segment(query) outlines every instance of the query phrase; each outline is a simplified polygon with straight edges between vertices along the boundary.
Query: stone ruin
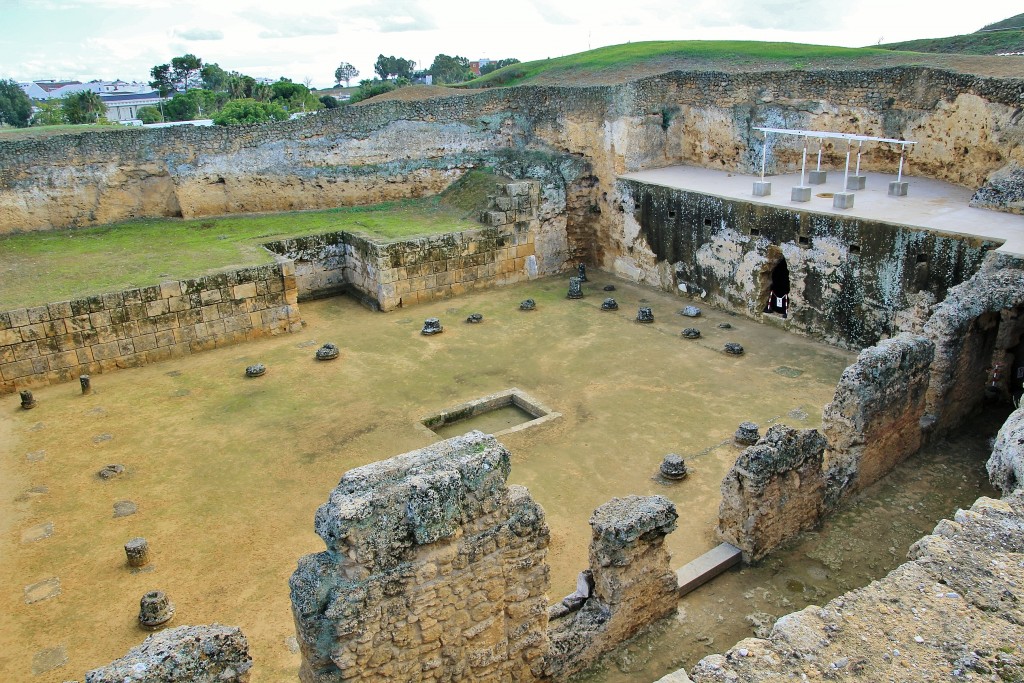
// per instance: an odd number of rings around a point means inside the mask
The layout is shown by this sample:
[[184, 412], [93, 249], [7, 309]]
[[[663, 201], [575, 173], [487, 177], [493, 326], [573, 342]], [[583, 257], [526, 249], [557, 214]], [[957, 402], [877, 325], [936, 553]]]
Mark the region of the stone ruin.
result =
[[593, 533], [590, 548], [589, 593], [575, 611], [559, 610], [561, 616], [553, 621], [550, 631], [551, 645], [547, 673], [557, 679], [577, 673], [595, 662], [599, 656], [639, 633], [643, 627], [676, 611], [678, 596], [677, 577], [669, 566], [670, 556], [664, 545], [664, 537], [675, 529], [678, 516], [674, 504], [662, 496], [616, 498], [596, 509], [590, 520]]
[[219, 683], [247, 683], [250, 679], [249, 673], [252, 663], [248, 650], [248, 641], [239, 628], [214, 624], [209, 626], [181, 626], [151, 635], [140, 645], [132, 649], [123, 657], [106, 666], [87, 672], [84, 683]]
[[302, 659], [299, 679], [305, 683], [356, 680], [531, 680], [541, 675], [547, 646], [548, 532], [544, 514], [524, 487], [507, 485], [511, 455], [492, 436], [472, 432], [425, 448], [348, 471], [316, 514], [315, 528], [328, 550], [302, 558], [290, 581], [293, 611]]

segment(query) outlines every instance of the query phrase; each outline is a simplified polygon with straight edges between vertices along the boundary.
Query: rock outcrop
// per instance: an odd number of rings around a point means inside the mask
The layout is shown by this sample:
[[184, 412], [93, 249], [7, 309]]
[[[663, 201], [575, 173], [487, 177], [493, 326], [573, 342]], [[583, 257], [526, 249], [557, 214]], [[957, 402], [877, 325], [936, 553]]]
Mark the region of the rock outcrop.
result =
[[999, 431], [994, 444], [992, 453], [987, 463], [987, 469], [991, 483], [1005, 495], [1012, 493], [1024, 484], [1024, 409], [1018, 409], [1011, 414]]
[[150, 636], [140, 645], [132, 649], [122, 658], [86, 674], [85, 683], [221, 683], [247, 683], [250, 679], [250, 669], [253, 663], [249, 655], [247, 640], [239, 628], [214, 624], [209, 626], [182, 626], [162, 631]]
[[910, 561], [866, 587], [846, 593], [822, 607], [811, 606], [778, 619], [768, 639], [745, 639], [723, 654], [706, 656], [689, 673], [696, 683], [847, 679], [868, 681], [1019, 680], [1024, 676], [1024, 611], [1019, 595], [1024, 579], [1024, 496], [1019, 492], [1000, 500], [981, 498], [968, 510], [959, 510], [952, 520], [942, 520], [931, 535], [920, 540], [910, 549]]

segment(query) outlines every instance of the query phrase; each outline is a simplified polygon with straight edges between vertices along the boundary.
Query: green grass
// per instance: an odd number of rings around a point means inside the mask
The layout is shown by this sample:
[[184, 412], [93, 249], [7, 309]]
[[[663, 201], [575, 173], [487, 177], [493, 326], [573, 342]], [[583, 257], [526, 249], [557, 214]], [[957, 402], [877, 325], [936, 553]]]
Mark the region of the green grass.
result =
[[8, 310], [175, 279], [191, 278], [231, 266], [256, 265], [274, 261], [260, 245], [277, 239], [344, 230], [387, 240], [480, 227], [476, 217], [497, 178], [483, 172], [470, 172], [443, 194], [429, 198], [326, 210], [195, 219], [142, 219], [102, 226], [0, 236], [0, 310]]
[[880, 45], [879, 47], [894, 50], [927, 53], [962, 54], [971, 55], [994, 55], [1000, 53], [1024, 51], [1024, 31], [1016, 30], [1001, 30], [996, 32], [976, 33], [940, 38], [924, 39]]
[[58, 135], [106, 130], [110, 130], [117, 124], [109, 123], [71, 125], [67, 124], [40, 126], [32, 126], [25, 128], [19, 128], [4, 126], [0, 126], [0, 141], [16, 140], [34, 138], [43, 138]]
[[809, 63], [827, 60], [853, 60], [884, 55], [887, 51], [876, 48], [850, 48], [792, 43], [779, 43], [748, 41], [650, 41], [609, 46], [571, 55], [510, 65], [467, 83], [466, 87], [479, 88], [526, 83], [542, 76], [571, 78], [585, 72], [610, 72], [648, 62], [670, 65], [674, 62], [690, 64], [694, 62], [722, 65], [745, 66], [767, 62], [783, 67], [802, 68]]

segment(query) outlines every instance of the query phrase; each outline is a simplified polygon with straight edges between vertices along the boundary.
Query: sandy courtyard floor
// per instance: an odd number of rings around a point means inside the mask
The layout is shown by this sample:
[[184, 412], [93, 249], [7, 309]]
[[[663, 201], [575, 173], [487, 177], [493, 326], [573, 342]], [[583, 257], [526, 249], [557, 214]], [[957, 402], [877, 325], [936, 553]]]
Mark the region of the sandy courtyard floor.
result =
[[[76, 382], [37, 390], [38, 409], [21, 411], [17, 395], [3, 397], [0, 413], [0, 680], [66, 681], [121, 656], [146, 637], [136, 624], [140, 596], [153, 588], [166, 591], [178, 611], [171, 625], [218, 623], [239, 625], [250, 640], [254, 682], [294, 680], [298, 664], [287, 584], [299, 556], [324, 549], [313, 529], [313, 513], [347, 469], [427, 445], [431, 440], [416, 420], [440, 409], [511, 387], [522, 389], [564, 415], [558, 421], [503, 438], [513, 455], [512, 483], [526, 484], [549, 516], [553, 601], [573, 590], [575, 574], [586, 566], [590, 513], [613, 496], [660, 493], [673, 499], [681, 512], [680, 528], [668, 538], [677, 567], [714, 545], [719, 483], [739, 451], [728, 442], [740, 421], [816, 427], [840, 374], [854, 356], [746, 319], [707, 309], [696, 321], [676, 314], [689, 301], [593, 273], [581, 301], [566, 300], [567, 277], [552, 278], [385, 314], [369, 312], [347, 297], [302, 304], [304, 331], [141, 368], [93, 377], [94, 394], [82, 397]], [[692, 477], [669, 486], [653, 478], [663, 456], [673, 451], [691, 459]], [[151, 544], [152, 570], [133, 574], [125, 566], [123, 543], [143, 535]], [[326, 341], [342, 347], [341, 359], [317, 363], [313, 352]], [[439, 316], [447, 331], [433, 338], [419, 335], [424, 318]], [[125, 464], [127, 473], [108, 482], [96, 474], [107, 463]], [[650, 326], [633, 322], [639, 305], [652, 306], [657, 321]], [[269, 366], [266, 376], [246, 380], [243, 368], [257, 361]], [[741, 342], [748, 352], [739, 358], [722, 353], [725, 341]], [[138, 512], [115, 518], [115, 502], [133, 501]], [[693, 325], [703, 332], [700, 341], [681, 339], [680, 330]], [[537, 301], [537, 311], [520, 312], [517, 303], [529, 296]], [[600, 311], [605, 296], [616, 297], [620, 311]], [[462, 322], [473, 311], [485, 315], [480, 326]]]

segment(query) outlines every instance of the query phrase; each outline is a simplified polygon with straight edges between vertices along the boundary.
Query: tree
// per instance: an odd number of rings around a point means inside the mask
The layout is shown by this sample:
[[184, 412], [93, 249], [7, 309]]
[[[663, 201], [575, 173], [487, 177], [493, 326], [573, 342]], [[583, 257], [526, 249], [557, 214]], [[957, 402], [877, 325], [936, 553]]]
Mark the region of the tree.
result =
[[150, 74], [153, 80], [149, 82], [149, 85], [160, 92], [161, 97], [166, 97], [175, 91], [176, 89], [171, 70], [170, 64], [163, 64], [152, 67]]
[[139, 108], [136, 113], [136, 117], [141, 120], [145, 124], [150, 124], [162, 122], [163, 118], [159, 109], [156, 106], [148, 105]]
[[281, 106], [273, 103], [261, 102], [252, 99], [244, 98], [228, 102], [221, 111], [212, 119], [215, 125], [234, 125], [260, 123], [272, 120], [285, 120], [288, 115]]
[[200, 70], [200, 76], [203, 88], [216, 92], [228, 91], [232, 75], [221, 68], [215, 63], [209, 63], [203, 65]]
[[409, 80], [415, 67], [415, 62], [407, 59], [392, 56], [386, 57], [380, 53], [375, 63], [374, 70], [381, 80], [388, 80], [392, 77], [403, 77]]
[[32, 118], [32, 126], [39, 126], [66, 124], [67, 120], [64, 114], [63, 107], [63, 102], [59, 100], [47, 100], [38, 102], [38, 110]]
[[0, 122], [16, 127], [28, 127], [32, 114], [32, 102], [15, 80], [11, 79], [5, 81], [0, 79]]
[[397, 86], [389, 81], [375, 80], [366, 79], [361, 81], [359, 86], [351, 96], [349, 102], [353, 104], [372, 97], [395, 90]]
[[513, 58], [509, 58], [493, 61], [492, 61], [485, 65], [480, 67], [480, 74], [485, 75], [509, 65], [520, 63], [520, 60]]
[[339, 108], [340, 104], [338, 100], [334, 97], [329, 95], [324, 95], [319, 98], [319, 101], [323, 104], [324, 108], [328, 109], [332, 109]]
[[62, 103], [63, 112], [69, 124], [82, 124], [95, 123], [106, 111], [106, 106], [97, 93], [90, 91], [80, 91], [64, 97]]
[[179, 93], [163, 105], [166, 120], [171, 121], [186, 121], [196, 119], [199, 112], [199, 104], [196, 98], [192, 96], [192, 93]]
[[172, 58], [171, 63], [171, 68], [173, 77], [176, 82], [181, 84], [182, 87], [187, 93], [190, 81], [193, 77], [193, 74], [198, 74], [202, 67], [202, 60], [193, 54], [189, 53], [179, 57]]
[[351, 64], [347, 62], [341, 62], [339, 66], [334, 73], [336, 84], [340, 85], [341, 81], [345, 81], [346, 87], [349, 87], [350, 81], [359, 75], [359, 71]]
[[438, 54], [435, 58], [428, 72], [432, 75], [435, 81], [439, 83], [458, 83], [471, 79], [473, 75], [467, 58], [456, 56], [452, 57], [444, 54]]

